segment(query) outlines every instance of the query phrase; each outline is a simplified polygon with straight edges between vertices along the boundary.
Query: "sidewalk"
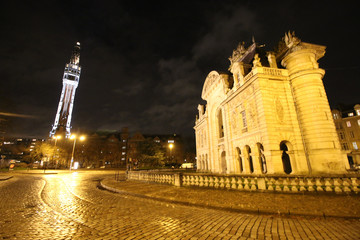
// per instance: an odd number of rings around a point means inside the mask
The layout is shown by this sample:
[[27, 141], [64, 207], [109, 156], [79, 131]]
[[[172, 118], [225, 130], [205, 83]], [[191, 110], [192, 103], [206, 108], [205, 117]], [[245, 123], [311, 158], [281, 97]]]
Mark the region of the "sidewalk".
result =
[[293, 193], [271, 193], [253, 192], [193, 187], [177, 187], [169, 185], [136, 181], [117, 181], [113, 177], [103, 179], [100, 184], [104, 188], [122, 194], [151, 199], [172, 203], [230, 211], [240, 212], [270, 214], [278, 214], [291, 216], [298, 215], [328, 217], [360, 218], [360, 195], [341, 195], [325, 193], [320, 194], [314, 193], [309, 194]]

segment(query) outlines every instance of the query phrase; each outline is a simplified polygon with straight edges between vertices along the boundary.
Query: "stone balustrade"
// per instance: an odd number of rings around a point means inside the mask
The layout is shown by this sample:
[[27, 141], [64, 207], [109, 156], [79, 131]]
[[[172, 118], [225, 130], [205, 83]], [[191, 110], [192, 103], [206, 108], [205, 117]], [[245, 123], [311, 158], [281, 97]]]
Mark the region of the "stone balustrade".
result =
[[129, 171], [127, 175], [127, 178], [133, 180], [145, 181], [150, 182], [154, 182], [168, 184], [175, 185], [175, 178], [174, 174], [160, 173], [162, 172], [157, 173], [151, 172], [133, 171]]
[[297, 192], [323, 192], [346, 193], [360, 193], [360, 177], [356, 176], [333, 176], [329, 177], [295, 176], [269, 176], [231, 175], [194, 174], [184, 173], [171, 173], [136, 171], [130, 171], [127, 176], [129, 180], [136, 180], [160, 183], [169, 184], [177, 186], [189, 186], [206, 187], [222, 189], [231, 189], [243, 191], [270, 191], [296, 193]]

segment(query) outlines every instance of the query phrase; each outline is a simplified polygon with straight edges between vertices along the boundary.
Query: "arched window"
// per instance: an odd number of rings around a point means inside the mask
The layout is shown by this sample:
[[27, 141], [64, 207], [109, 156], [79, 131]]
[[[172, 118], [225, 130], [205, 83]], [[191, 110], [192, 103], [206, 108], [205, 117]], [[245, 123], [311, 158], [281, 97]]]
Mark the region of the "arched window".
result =
[[250, 173], [253, 173], [254, 171], [253, 163], [251, 153], [251, 149], [248, 145], [246, 146], [245, 146], [247, 153], [247, 159], [249, 163]]
[[240, 148], [237, 147], [236, 150], [236, 159], [239, 166], [239, 170], [241, 174], [243, 171], [243, 165], [241, 156], [241, 152]]
[[262, 173], [266, 173], [267, 171], [266, 159], [264, 153], [264, 148], [262, 144], [261, 143], [257, 143], [258, 151], [259, 162], [260, 164]]
[[218, 112], [217, 117], [218, 122], [219, 134], [219, 138], [223, 138], [224, 136], [224, 129], [223, 122], [222, 111], [221, 108]]
[[292, 171], [291, 163], [290, 161], [290, 157], [288, 153], [288, 148], [287, 143], [286, 141], [282, 141], [280, 144], [280, 149], [282, 152], [281, 158], [282, 158], [284, 172], [287, 174], [290, 174]]

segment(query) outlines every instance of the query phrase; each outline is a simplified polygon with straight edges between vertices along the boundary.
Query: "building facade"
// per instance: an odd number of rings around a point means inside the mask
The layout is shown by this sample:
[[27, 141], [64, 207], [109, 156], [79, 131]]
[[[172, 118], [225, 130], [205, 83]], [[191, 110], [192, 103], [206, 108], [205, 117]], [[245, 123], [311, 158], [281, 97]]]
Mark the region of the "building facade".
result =
[[359, 151], [360, 143], [360, 104], [356, 104], [353, 109], [350, 110], [340, 111], [336, 109], [332, 110], [332, 112], [337, 132], [342, 150], [346, 152], [348, 159], [350, 167], [354, 168], [360, 165], [360, 149]]
[[54, 123], [50, 132], [49, 136], [52, 137], [56, 135], [62, 135], [68, 138], [71, 134], [71, 123], [72, 113], [74, 102], [75, 93], [79, 82], [81, 72], [80, 61], [80, 44], [78, 41], [74, 47], [70, 61], [70, 63], [66, 64], [63, 76], [63, 86], [57, 111]]
[[303, 175], [312, 174], [345, 173], [349, 167], [346, 155], [341, 150], [330, 108], [322, 80], [325, 73], [319, 66], [317, 61], [325, 55], [325, 46], [303, 42], [292, 33], [288, 32], [282, 39], [275, 52], [267, 52], [254, 41], [246, 49], [244, 43], [239, 44], [230, 58], [229, 74], [213, 71], [209, 73], [205, 80], [201, 97], [208, 103], [198, 106], [199, 114], [196, 119], [195, 126], [197, 161], [198, 170], [226, 174], [298, 174]]

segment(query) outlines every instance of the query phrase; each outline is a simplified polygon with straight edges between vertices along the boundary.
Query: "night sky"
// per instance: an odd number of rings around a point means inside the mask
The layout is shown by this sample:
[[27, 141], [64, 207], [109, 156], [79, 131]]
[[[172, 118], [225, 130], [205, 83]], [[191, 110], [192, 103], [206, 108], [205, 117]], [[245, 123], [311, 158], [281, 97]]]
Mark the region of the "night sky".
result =
[[21, 137], [47, 137], [54, 121], [62, 87], [62, 77], [65, 64], [69, 62], [73, 46], [78, 40], [82, 46], [80, 63], [82, 72], [76, 94], [72, 121], [73, 131], [119, 130], [127, 126], [131, 132], [138, 131], [149, 134], [177, 134], [185, 136], [194, 136], [193, 128], [198, 105], [201, 101], [202, 86], [210, 70], [227, 71], [232, 51], [241, 40], [249, 46], [253, 35], [257, 43], [264, 44], [267, 50], [272, 50], [288, 30], [294, 31], [302, 41], [328, 46], [325, 56], [320, 62], [320, 67], [326, 70], [324, 83], [331, 106], [360, 103], [359, 90], [359, 33], [357, 7], [342, 1], [189, 1], [43, 1], [1, 1], [0, 20], [1, 32], [0, 45], [0, 112], [27, 115], [20, 117], [9, 117], [11, 123], [7, 134]]

